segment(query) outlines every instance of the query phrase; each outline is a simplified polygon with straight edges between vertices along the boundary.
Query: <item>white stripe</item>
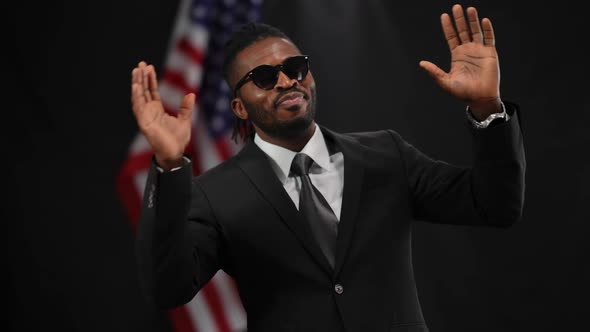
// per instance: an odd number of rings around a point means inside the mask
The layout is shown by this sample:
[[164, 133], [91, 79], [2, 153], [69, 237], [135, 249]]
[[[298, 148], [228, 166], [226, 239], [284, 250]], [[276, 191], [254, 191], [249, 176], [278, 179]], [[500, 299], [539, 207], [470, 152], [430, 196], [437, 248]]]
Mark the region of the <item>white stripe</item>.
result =
[[217, 332], [218, 328], [211, 313], [204, 295], [199, 291], [194, 298], [190, 302], [185, 305], [185, 307], [195, 327], [197, 332]]
[[184, 92], [170, 84], [165, 81], [162, 81], [159, 87], [161, 99], [165, 107], [172, 111], [177, 112], [180, 105], [185, 94]]
[[143, 152], [151, 150], [151, 148], [148, 142], [143, 134], [142, 135], [140, 131], [135, 137], [129, 149], [130, 154], [136, 154], [143, 153]]
[[246, 328], [246, 317], [245, 312], [239, 297], [234, 290], [233, 281], [225, 272], [219, 270], [212, 280], [216, 285], [219, 292], [226, 319], [232, 331], [244, 331]]
[[200, 25], [192, 24], [187, 30], [185, 35], [189, 43], [193, 48], [198, 49], [203, 53], [201, 54], [206, 54], [208, 48], [209, 34], [207, 30]]
[[181, 74], [188, 86], [195, 89], [201, 85], [201, 81], [203, 74], [203, 69], [201, 65], [196, 63], [190, 58], [179, 52], [172, 52], [168, 57], [166, 66], [168, 70], [173, 70]]

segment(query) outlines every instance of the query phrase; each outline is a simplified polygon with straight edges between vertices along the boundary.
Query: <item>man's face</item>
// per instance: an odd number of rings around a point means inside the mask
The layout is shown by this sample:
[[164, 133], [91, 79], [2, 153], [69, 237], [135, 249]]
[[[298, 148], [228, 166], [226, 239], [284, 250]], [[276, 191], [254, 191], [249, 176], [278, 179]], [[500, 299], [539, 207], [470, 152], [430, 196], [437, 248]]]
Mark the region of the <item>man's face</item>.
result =
[[[272, 90], [265, 90], [257, 86], [254, 82], [250, 81], [245, 84], [238, 90], [237, 95], [232, 102], [232, 107], [236, 115], [241, 118], [250, 120], [259, 134], [278, 139], [286, 139], [304, 136], [309, 132], [315, 113], [315, 82], [310, 71], [301, 82], [290, 78], [280, 71], [278, 79]], [[288, 40], [276, 37], [269, 37], [253, 44], [240, 52], [235, 59], [233, 75], [230, 79], [232, 88], [245, 75], [253, 69], [261, 65], [273, 65], [282, 64], [285, 59], [301, 54], [297, 47]]]

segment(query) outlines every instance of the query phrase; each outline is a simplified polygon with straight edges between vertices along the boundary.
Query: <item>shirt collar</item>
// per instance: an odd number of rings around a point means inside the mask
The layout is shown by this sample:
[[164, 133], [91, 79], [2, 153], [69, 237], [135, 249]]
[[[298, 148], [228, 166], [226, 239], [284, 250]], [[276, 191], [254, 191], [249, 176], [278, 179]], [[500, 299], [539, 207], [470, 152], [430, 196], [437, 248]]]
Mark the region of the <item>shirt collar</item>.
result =
[[[291, 163], [297, 152], [295, 152], [277, 145], [264, 141], [259, 135], [255, 134], [254, 141], [257, 146], [270, 157], [275, 172], [283, 184], [290, 172]], [[315, 124], [316, 127], [313, 135], [304, 147], [300, 152], [304, 153], [311, 157], [315, 163], [325, 170], [329, 170], [331, 167], [329, 154], [324, 137], [319, 126]]]

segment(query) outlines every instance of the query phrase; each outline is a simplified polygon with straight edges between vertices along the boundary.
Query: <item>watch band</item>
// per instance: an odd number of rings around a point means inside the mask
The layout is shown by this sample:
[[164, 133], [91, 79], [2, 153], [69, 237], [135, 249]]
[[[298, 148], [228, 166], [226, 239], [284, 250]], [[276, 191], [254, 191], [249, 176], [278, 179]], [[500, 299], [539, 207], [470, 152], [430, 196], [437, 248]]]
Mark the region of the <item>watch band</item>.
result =
[[489, 115], [485, 120], [481, 121], [476, 120], [473, 116], [469, 108], [469, 106], [466, 107], [466, 113], [468, 118], [474, 127], [479, 129], [483, 129], [488, 127], [494, 120], [499, 119], [504, 119], [504, 121], [508, 121], [509, 120], [509, 116], [506, 110], [504, 103], [501, 103], [502, 111], [503, 112], [494, 113]]
[[173, 172], [179, 169], [180, 169], [190, 163], [191, 161], [187, 156], [183, 156], [183, 165], [178, 167], [173, 168], [167, 171], [165, 170], [156, 163], [155, 168], [156, 166], [157, 171], [161, 172], [159, 173]]

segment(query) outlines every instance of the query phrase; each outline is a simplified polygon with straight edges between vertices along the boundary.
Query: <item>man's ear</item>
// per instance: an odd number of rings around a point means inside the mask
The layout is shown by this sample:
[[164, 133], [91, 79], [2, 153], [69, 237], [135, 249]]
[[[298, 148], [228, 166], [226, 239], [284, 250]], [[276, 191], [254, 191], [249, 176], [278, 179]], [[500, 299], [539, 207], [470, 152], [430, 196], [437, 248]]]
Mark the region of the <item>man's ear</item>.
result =
[[247, 120], [248, 118], [248, 114], [241, 99], [239, 98], [234, 98], [231, 102], [231, 106], [232, 110], [237, 117], [243, 120]]

